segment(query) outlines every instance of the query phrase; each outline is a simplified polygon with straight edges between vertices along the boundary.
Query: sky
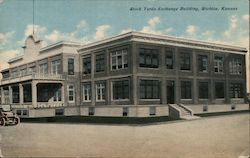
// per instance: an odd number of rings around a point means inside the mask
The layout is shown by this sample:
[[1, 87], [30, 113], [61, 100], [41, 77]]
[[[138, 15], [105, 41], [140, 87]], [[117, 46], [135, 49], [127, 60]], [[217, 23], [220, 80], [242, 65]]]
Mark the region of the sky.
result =
[[[81, 42], [85, 44], [123, 33], [134, 30], [149, 33], [160, 34], [194, 39], [239, 46], [249, 48], [249, 0], [212, 0], [208, 1], [202, 0], [112, 0], [34, 0], [34, 21], [35, 35], [43, 41], [44, 46], [63, 40]], [[23, 53], [22, 47], [27, 36], [32, 34], [33, 22], [33, 0], [0, 0], [0, 70], [8, 67], [7, 60]], [[158, 10], [159, 6], [166, 10]], [[222, 10], [223, 7], [232, 9]], [[204, 6], [208, 10], [201, 10]]]

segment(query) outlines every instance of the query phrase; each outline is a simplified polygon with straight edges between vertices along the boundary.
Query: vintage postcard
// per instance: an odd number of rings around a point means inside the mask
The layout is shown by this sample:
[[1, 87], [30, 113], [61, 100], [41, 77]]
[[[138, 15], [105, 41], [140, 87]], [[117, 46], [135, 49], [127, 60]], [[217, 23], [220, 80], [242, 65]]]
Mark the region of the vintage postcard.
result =
[[249, 158], [250, 153], [249, 118], [250, 100], [249, 27], [249, 0], [213, 0], [209, 1], [201, 0], [44, 0], [0, 0], [0, 157], [80, 157], [159, 158]]

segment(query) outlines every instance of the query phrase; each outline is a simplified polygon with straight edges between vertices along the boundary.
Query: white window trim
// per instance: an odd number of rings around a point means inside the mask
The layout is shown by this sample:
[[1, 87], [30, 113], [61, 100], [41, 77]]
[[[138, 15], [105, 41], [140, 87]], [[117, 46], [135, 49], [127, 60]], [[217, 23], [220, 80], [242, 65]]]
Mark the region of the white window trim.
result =
[[[86, 87], [85, 87], [87, 84], [83, 84], [82, 86], [83, 98], [83, 102], [91, 102], [91, 96], [90, 98], [91, 94], [90, 96], [91, 90], [91, 84], [90, 84], [90, 88], [88, 89], [87, 98], [89, 99], [85, 100], [85, 91]], [[88, 85], [89, 85], [89, 84], [88, 84]]]
[[[51, 74], [57, 75], [61, 73], [58, 71], [60, 70], [61, 60], [60, 59], [58, 60], [51, 61]], [[53, 71], [53, 67], [55, 64], [55, 74]]]
[[[105, 84], [103, 83], [97, 83], [96, 86], [96, 101], [99, 102], [104, 102], [105, 100], [105, 98], [103, 98], [103, 95], [106, 96], [105, 95]], [[98, 90], [100, 93], [100, 99], [98, 99]], [[102, 95], [102, 89], [104, 89], [104, 95], [103, 93]]]
[[[225, 73], [224, 72], [224, 57], [220, 57], [222, 58], [222, 60], [216, 59], [214, 59], [214, 73], [221, 74]], [[218, 72], [215, 71], [215, 68], [219, 69], [218, 70]], [[220, 66], [221, 63], [222, 66]], [[222, 71], [220, 71], [221, 68]]]
[[[127, 65], [128, 63], [128, 53], [127, 49], [122, 49], [124, 50], [120, 50], [113, 52], [111, 52], [110, 59], [110, 63], [111, 69], [110, 67], [111, 71], [115, 71], [123, 69], [127, 69], [129, 67], [124, 67], [125, 63], [124, 59], [125, 57], [123, 56], [127, 55]], [[119, 69], [118, 66], [118, 56], [122, 56], [122, 68]], [[116, 68], [114, 70], [113, 67], [112, 59], [114, 56], [116, 60], [115, 63]], [[115, 53], [114, 55], [112, 54]], [[120, 53], [119, 55], [117, 54]]]
[[[74, 84], [68, 84], [67, 88], [68, 96], [68, 102], [70, 103], [74, 103], [75, 101], [75, 88]], [[70, 88], [68, 87], [73, 86], [73, 100], [69, 100], [69, 94]], [[71, 90], [72, 90], [72, 89], [71, 88]]]
[[[113, 82], [119, 81], [121, 80], [114, 80], [116, 81], [112, 81], [110, 85], [111, 85], [111, 89], [110, 87], [111, 91], [111, 101], [119, 101], [117, 102], [122, 101], [120, 102], [125, 101], [130, 101], [130, 88], [129, 91], [129, 98], [127, 99], [114, 99], [113, 92]], [[130, 85], [130, 80], [128, 80], [129, 82], [129, 87]], [[125, 78], [125, 80], [126, 80], [126, 79]]]

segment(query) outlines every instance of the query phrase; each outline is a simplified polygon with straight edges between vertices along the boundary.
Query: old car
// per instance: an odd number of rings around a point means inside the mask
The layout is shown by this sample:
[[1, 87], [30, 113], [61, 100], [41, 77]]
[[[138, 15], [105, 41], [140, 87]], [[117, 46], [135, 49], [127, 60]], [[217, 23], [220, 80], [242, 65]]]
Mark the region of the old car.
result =
[[9, 105], [0, 105], [0, 125], [4, 126], [7, 125], [16, 125], [20, 123], [20, 119], [17, 114], [15, 114], [12, 110], [11, 106]]

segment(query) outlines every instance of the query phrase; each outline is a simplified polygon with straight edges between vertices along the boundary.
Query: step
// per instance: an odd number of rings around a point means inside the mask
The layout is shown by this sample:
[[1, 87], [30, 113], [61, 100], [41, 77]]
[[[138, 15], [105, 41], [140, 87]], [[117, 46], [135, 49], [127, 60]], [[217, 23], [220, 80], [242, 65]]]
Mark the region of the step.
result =
[[191, 120], [200, 119], [202, 117], [196, 116], [186, 115], [188, 116], [181, 116], [182, 119], [187, 120]]

